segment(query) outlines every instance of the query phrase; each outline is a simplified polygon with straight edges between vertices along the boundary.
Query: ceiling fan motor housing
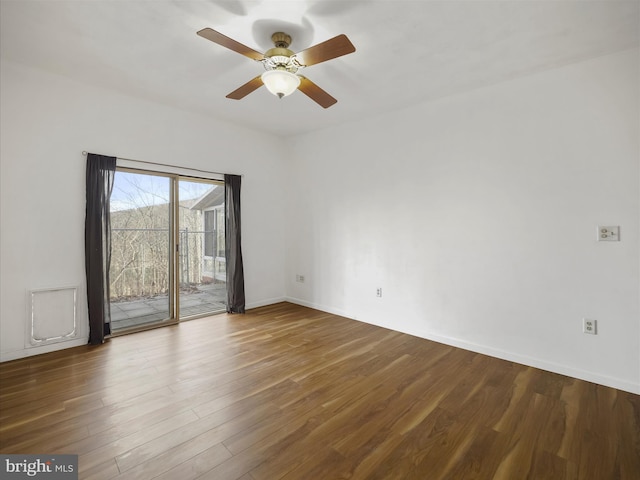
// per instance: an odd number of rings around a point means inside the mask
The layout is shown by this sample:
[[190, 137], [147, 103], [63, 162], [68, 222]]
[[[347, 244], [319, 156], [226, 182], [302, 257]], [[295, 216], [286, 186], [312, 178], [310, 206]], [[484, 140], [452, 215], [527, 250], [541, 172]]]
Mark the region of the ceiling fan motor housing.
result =
[[271, 38], [274, 43], [275, 47], [268, 50], [264, 55], [265, 59], [263, 63], [266, 70], [285, 70], [292, 73], [297, 72], [299, 66], [291, 59], [296, 53], [288, 49], [291, 42], [291, 38], [289, 35], [282, 32], [277, 32], [273, 34]]

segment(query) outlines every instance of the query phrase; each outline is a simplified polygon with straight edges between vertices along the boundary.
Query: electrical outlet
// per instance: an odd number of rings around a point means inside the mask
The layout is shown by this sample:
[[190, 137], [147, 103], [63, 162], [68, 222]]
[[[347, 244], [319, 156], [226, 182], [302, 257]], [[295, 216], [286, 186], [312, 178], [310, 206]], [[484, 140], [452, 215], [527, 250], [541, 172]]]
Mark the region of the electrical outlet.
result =
[[305, 279], [306, 278], [302, 275], [296, 275], [296, 282], [300, 283], [304, 283]]
[[597, 335], [597, 320], [587, 319], [588, 318], [583, 318], [583, 333], [588, 334]]
[[378, 297], [382, 297], [382, 288], [380, 287], [376, 289], [376, 296]]
[[620, 241], [620, 226], [598, 226], [598, 238], [597, 236], [598, 241]]

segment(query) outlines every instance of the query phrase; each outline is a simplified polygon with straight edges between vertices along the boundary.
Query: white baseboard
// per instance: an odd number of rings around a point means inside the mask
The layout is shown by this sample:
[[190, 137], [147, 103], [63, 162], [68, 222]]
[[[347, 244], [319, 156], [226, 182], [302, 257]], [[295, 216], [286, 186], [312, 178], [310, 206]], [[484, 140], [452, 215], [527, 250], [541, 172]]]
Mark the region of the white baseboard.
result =
[[245, 305], [246, 310], [250, 309], [257, 308], [274, 304], [283, 302], [288, 301], [286, 297], [275, 297], [268, 299], [262, 300], [255, 302], [250, 302]]
[[318, 310], [351, 319], [356, 320], [353, 315], [351, 315], [346, 311], [319, 304], [318, 304], [293, 297], [285, 297], [284, 301]]
[[636, 394], [640, 394], [640, 383], [630, 382], [626, 380], [597, 374], [540, 359], [469, 342], [457, 338], [439, 335], [428, 332], [401, 330], [396, 327], [355, 318], [347, 312], [291, 297], [287, 297], [286, 301], [348, 318], [370, 324], [455, 347], [528, 366], [617, 389]]
[[[478, 353], [567, 376], [636, 394], [640, 394], [640, 384], [613, 377], [605, 376], [555, 363], [544, 360], [469, 342], [456, 338], [434, 334], [429, 332], [400, 330], [391, 326], [367, 321], [363, 319], [356, 319], [346, 311], [292, 297], [275, 297], [273, 298], [247, 303], [246, 308], [251, 309], [278, 303], [285, 301], [351, 319], [393, 330], [440, 343]], [[0, 362], [4, 362], [87, 344], [88, 338], [49, 345], [0, 353]]]
[[[0, 362], [4, 362], [28, 357], [51, 352], [84, 345], [88, 344], [88, 337], [47, 345], [9, 351], [0, 353]], [[268, 299], [262, 300], [255, 302], [251, 302], [246, 305], [246, 309], [251, 309], [287, 301], [285, 297], [275, 297]]]
[[482, 354], [551, 372], [621, 390], [636, 394], [640, 394], [640, 384], [636, 384], [622, 379], [602, 375], [547, 361], [546, 360], [527, 356], [512, 352], [467, 342], [460, 339], [422, 332], [417, 334], [409, 332], [404, 332], [419, 337]]
[[0, 362], [4, 362], [51, 352], [79, 346], [88, 345], [88, 338], [75, 339], [71, 341], [61, 342], [44, 346], [10, 351], [0, 353]]

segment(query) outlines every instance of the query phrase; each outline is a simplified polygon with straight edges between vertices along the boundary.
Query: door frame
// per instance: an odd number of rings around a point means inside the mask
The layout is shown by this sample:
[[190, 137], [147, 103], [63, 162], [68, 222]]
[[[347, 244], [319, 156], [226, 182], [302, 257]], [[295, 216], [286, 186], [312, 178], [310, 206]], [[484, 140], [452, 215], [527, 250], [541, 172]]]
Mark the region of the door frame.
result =
[[211, 315], [213, 313], [204, 313], [181, 318], [180, 313], [180, 295], [179, 286], [180, 258], [179, 254], [180, 244], [180, 229], [179, 210], [180, 206], [179, 189], [179, 180], [215, 185], [225, 185], [223, 180], [199, 177], [182, 174], [143, 169], [116, 165], [116, 173], [121, 172], [144, 175], [164, 177], [169, 179], [170, 208], [169, 223], [169, 240], [170, 244], [168, 249], [169, 261], [169, 292], [168, 296], [169, 302], [168, 308], [169, 318], [151, 323], [122, 328], [112, 332], [110, 336], [112, 337], [178, 324], [182, 321], [190, 320]]

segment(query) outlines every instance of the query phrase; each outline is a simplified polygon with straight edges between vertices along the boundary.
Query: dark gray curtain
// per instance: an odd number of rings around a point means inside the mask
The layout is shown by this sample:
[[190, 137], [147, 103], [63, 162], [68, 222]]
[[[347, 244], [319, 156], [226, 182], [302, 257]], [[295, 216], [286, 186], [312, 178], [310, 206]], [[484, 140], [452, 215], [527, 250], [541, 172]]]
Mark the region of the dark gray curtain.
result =
[[224, 175], [225, 183], [225, 245], [226, 267], [227, 309], [227, 313], [245, 313], [245, 301], [244, 278], [241, 244], [241, 216], [240, 201], [241, 177], [237, 175]]
[[103, 343], [105, 336], [110, 334], [109, 269], [111, 253], [110, 240], [111, 235], [110, 216], [110, 198], [113, 187], [116, 165], [116, 158], [89, 153], [87, 157], [86, 178], [85, 252], [85, 264], [87, 284], [87, 294], [89, 321], [89, 343], [95, 345]]

